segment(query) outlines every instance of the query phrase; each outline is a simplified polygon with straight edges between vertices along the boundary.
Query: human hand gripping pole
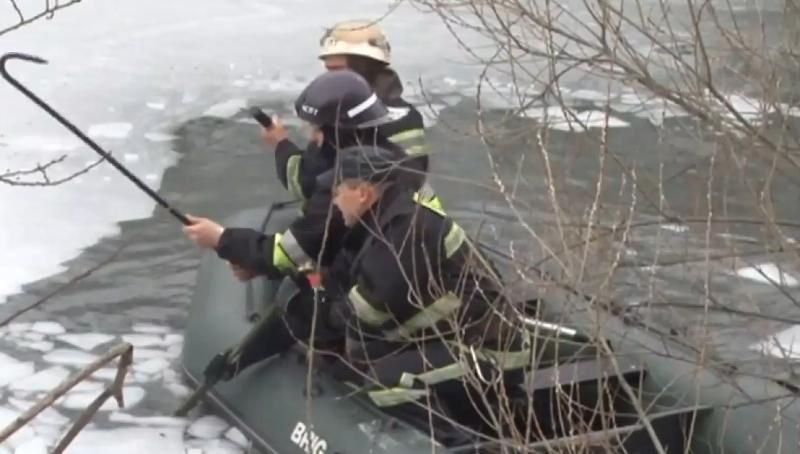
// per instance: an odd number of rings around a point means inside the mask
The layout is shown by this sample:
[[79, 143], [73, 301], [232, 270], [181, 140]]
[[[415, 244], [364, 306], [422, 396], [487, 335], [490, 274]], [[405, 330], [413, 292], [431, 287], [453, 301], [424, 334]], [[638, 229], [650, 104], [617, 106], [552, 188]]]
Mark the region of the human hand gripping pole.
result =
[[8, 73], [6, 66], [7, 62], [14, 59], [27, 61], [40, 64], [47, 64], [46, 60], [36, 56], [20, 53], [6, 53], [0, 59], [0, 74], [12, 85], [58, 121], [64, 126], [105, 159], [130, 180], [159, 204], [166, 209], [184, 225], [191, 225], [191, 221], [186, 216], [171, 205], [134, 175], [130, 171], [96, 143], [88, 137], [73, 124], [67, 120]]

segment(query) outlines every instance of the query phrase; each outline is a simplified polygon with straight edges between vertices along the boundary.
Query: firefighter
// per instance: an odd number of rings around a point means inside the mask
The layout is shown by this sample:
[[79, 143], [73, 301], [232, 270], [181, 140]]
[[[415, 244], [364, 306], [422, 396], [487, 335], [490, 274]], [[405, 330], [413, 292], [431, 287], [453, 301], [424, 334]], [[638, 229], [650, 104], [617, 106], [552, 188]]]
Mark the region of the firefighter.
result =
[[[429, 167], [428, 146], [426, 142], [423, 118], [416, 108], [402, 98], [403, 87], [397, 74], [389, 65], [391, 51], [389, 43], [382, 31], [375, 23], [363, 20], [339, 22], [326, 31], [320, 41], [319, 57], [330, 72], [344, 69], [354, 71], [364, 78], [379, 98], [390, 110], [393, 120], [380, 125], [378, 129], [381, 135], [404, 149], [409, 158], [408, 167], [416, 170], [418, 188], [417, 199], [442, 209], [442, 203], [425, 180]], [[289, 139], [285, 129], [278, 118], [273, 118], [273, 126], [262, 130], [262, 136], [265, 142], [274, 147], [276, 169], [279, 179], [292, 195], [302, 200], [307, 200], [312, 190], [308, 183], [326, 167], [327, 160], [319, 157], [319, 140], [311, 140], [305, 152]]]
[[[447, 415], [447, 401], [466, 401], [462, 398], [446, 399], [441, 397], [457, 395], [475, 383], [512, 382], [520, 379], [531, 358], [527, 333], [502, 293], [502, 285], [493, 264], [475, 247], [460, 226], [436, 207], [415, 201], [403, 175], [408, 170], [393, 150], [372, 146], [361, 146], [340, 150], [338, 165], [318, 178], [319, 186], [334, 188], [334, 201], [349, 229], [347, 242], [323, 277], [326, 289], [331, 294], [339, 294], [346, 303], [346, 350], [351, 363], [373, 380], [369, 396], [375, 404], [391, 412], [401, 413], [427, 425], [429, 412], [418, 404], [433, 398]], [[460, 434], [442, 417], [435, 424], [445, 437]], [[477, 395], [484, 395], [487, 390], [471, 387]]]

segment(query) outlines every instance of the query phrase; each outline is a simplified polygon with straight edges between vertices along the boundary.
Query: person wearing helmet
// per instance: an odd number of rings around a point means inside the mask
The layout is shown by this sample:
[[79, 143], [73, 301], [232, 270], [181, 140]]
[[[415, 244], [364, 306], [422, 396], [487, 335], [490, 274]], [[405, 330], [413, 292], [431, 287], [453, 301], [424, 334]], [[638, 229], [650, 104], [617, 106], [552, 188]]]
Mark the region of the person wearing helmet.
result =
[[[429, 160], [422, 115], [415, 107], [402, 98], [403, 88], [398, 76], [389, 66], [391, 49], [383, 33], [374, 22], [358, 20], [338, 23], [326, 31], [321, 40], [319, 57], [329, 71], [348, 69], [362, 76], [381, 100], [393, 113], [393, 120], [378, 126], [379, 133], [388, 140], [402, 147], [409, 156], [409, 166], [417, 170], [420, 182], [417, 199], [442, 208], [442, 202], [424, 180], [429, 168]], [[276, 169], [280, 180], [291, 194], [301, 199], [308, 199], [302, 180], [312, 180], [318, 167], [313, 164], [303, 165], [304, 160], [314, 161], [317, 148], [312, 140], [305, 153], [289, 140], [280, 120], [275, 118], [273, 127], [261, 130], [264, 140], [275, 147]]]
[[[422, 426], [428, 427], [429, 412], [415, 403], [428, 397], [429, 389], [441, 396], [456, 395], [475, 385], [464, 377], [476, 370], [489, 381], [503, 374], [506, 385], [519, 379], [531, 357], [521, 323], [514, 323], [511, 307], [503, 297], [498, 273], [491, 261], [476, 248], [460, 226], [440, 210], [425, 203], [416, 202], [403, 177], [409, 170], [393, 151], [378, 147], [352, 147], [339, 151], [337, 166], [318, 177], [318, 185], [333, 188], [334, 200], [350, 230], [345, 248], [349, 253], [339, 253], [323, 279], [327, 292], [343, 297], [348, 305], [346, 325], [346, 351], [351, 363], [377, 383], [369, 387], [368, 395], [378, 407], [418, 420]], [[438, 429], [446, 436], [451, 430], [446, 422], [438, 420]], [[462, 362], [455, 358], [469, 358], [473, 360]], [[473, 389], [483, 395], [489, 391]]]
[[[304, 159], [299, 185], [309, 196], [301, 215], [293, 221], [285, 231], [271, 234], [248, 228], [225, 227], [210, 219], [187, 215], [192, 224], [184, 227], [184, 233], [198, 246], [214, 250], [220, 258], [229, 262], [237, 279], [244, 281], [262, 274], [274, 279], [286, 276], [296, 277], [317, 264], [324, 268], [339, 251], [347, 230], [340, 212], [333, 206], [330, 187], [319, 186], [311, 178], [334, 166], [338, 148], [352, 146], [381, 146], [393, 151], [399, 160], [406, 156], [401, 148], [387, 141], [376, 131], [377, 127], [392, 120], [392, 114], [381, 102], [363, 79], [352, 71], [337, 71], [322, 74], [309, 84], [297, 99], [295, 104], [298, 115], [310, 124], [319, 149], [311, 159]], [[288, 308], [285, 312], [263, 324], [269, 341], [253, 343], [258, 349], [245, 351], [233, 367], [240, 370], [259, 360], [280, 352], [310, 334], [310, 321], [312, 304], [299, 304]], [[420, 183], [413, 174], [404, 181], [409, 188]], [[331, 336], [335, 338], [336, 330], [331, 329]], [[302, 296], [314, 296], [306, 292]]]

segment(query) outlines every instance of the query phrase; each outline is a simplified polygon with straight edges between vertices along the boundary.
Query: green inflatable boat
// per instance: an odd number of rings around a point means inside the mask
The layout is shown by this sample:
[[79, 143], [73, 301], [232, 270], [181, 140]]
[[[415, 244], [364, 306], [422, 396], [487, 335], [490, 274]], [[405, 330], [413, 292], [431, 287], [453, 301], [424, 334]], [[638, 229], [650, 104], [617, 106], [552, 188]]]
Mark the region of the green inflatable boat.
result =
[[[658, 453], [795, 454], [800, 452], [798, 441], [800, 406], [794, 399], [795, 390], [771, 379], [749, 377], [729, 371], [697, 367], [696, 352], [618, 317], [607, 316], [600, 326], [602, 345], [579, 333], [597, 333], [598, 321], [576, 316], [567, 323], [555, 324], [555, 309], [572, 296], [566, 293], [539, 302], [539, 316], [526, 320], [533, 334], [537, 359], [524, 384], [508, 391], [509, 402], [518, 403], [524, 415], [516, 420], [519, 435], [513, 441], [493, 440], [456, 447], [431, 438], [428, 431], [382, 412], [361, 393], [326, 372], [326, 364], [315, 358], [315, 374], [309, 374], [306, 351], [298, 346], [281, 356], [253, 365], [230, 381], [217, 383], [205, 395], [206, 403], [250, 437], [255, 448], [264, 453], [307, 453], [311, 454], [519, 452], [600, 453]], [[263, 277], [243, 284], [235, 280], [226, 263], [207, 252], [201, 262], [186, 329], [182, 365], [186, 376], [193, 386], [200, 386], [206, 365], [217, 354], [239, 343], [266, 310], [289, 302], [299, 291], [291, 279], [270, 281]], [[259, 228], [267, 232], [282, 231], [297, 214], [297, 205], [277, 202], [266, 210], [248, 210], [227, 221], [226, 225]]]

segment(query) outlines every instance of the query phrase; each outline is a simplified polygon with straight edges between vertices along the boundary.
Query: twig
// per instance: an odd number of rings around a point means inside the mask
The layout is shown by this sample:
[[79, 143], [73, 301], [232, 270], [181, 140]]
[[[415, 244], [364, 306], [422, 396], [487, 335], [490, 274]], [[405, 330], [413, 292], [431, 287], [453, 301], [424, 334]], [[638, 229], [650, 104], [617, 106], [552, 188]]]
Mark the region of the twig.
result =
[[0, 29], [0, 36], [20, 28], [44, 17], [51, 19], [56, 11], [66, 8], [74, 4], [78, 3], [83, 0], [69, 0], [65, 3], [61, 4], [57, 3], [51, 8], [48, 1], [45, 7], [45, 10], [35, 15], [25, 19], [21, 12], [17, 7], [15, 0], [11, 0], [11, 2], [20, 17], [20, 21], [16, 24], [4, 29]]
[[117, 367], [117, 375], [114, 382], [100, 395], [80, 417], [67, 435], [61, 442], [54, 453], [60, 453], [108, 397], [113, 395], [117, 400], [119, 406], [123, 407], [122, 392], [122, 387], [127, 370], [132, 361], [133, 347], [130, 343], [124, 342], [109, 350], [108, 352], [85, 367], [79, 372], [65, 380], [41, 399], [32, 407], [21, 415], [12, 423], [0, 432], [0, 444], [29, 422], [45, 409], [53, 405], [55, 401], [79, 383], [86, 379], [93, 373], [112, 360], [119, 356], [120, 360]]
[[[132, 358], [133, 348], [131, 344], [123, 343], [108, 353], [105, 357], [109, 360], [117, 355], [121, 355], [114, 382], [105, 389], [84, 411], [65, 435], [53, 451], [53, 454], [61, 454], [87, 423], [108, 398], [114, 397], [119, 408], [124, 408], [123, 386], [128, 367], [132, 364]], [[116, 349], [120, 350], [114, 354]]]

